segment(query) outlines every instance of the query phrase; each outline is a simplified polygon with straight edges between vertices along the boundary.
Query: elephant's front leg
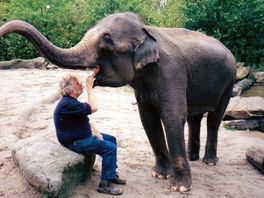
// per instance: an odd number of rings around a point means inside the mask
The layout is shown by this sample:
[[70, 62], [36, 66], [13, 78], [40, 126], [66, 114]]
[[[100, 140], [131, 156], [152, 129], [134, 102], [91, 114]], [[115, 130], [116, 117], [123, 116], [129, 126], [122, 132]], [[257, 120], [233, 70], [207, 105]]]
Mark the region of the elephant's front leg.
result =
[[153, 168], [152, 169], [152, 176], [159, 178], [168, 178], [172, 173], [172, 168], [171, 164], [169, 160], [169, 156], [168, 151], [166, 145], [164, 134], [159, 115], [155, 109], [149, 105], [145, 105], [138, 103], [140, 115], [141, 120], [154, 153], [156, 162]]
[[[186, 118], [184, 111], [181, 108], [176, 111], [172, 111], [172, 107], [171, 110], [167, 109], [164, 113], [163, 120], [162, 118], [163, 122], [166, 132], [167, 141], [169, 149], [170, 155], [170, 159], [173, 167], [174, 173], [173, 177], [171, 179], [171, 189], [175, 191], [178, 191], [185, 192], [190, 190], [192, 182], [190, 168], [189, 164], [187, 160], [185, 148], [184, 133], [184, 126]], [[176, 116], [175, 112], [178, 112]]]

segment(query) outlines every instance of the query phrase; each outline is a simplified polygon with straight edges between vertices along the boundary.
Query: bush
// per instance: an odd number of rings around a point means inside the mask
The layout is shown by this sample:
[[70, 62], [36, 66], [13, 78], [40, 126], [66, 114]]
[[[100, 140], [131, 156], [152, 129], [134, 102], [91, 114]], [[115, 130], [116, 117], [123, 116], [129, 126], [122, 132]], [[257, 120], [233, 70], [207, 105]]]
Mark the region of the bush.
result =
[[[147, 1], [143, 0], [72, 0], [55, 0], [51, 1], [35, 0], [25, 0], [21, 1], [15, 0], [0, 0], [0, 26], [9, 20], [18, 19], [28, 22], [34, 26], [54, 44], [60, 47], [66, 48], [71, 47], [78, 43], [88, 28], [95, 24], [98, 20], [112, 13], [129, 11], [134, 12], [140, 15], [146, 24], [160, 26], [160, 25], [171, 26], [177, 26], [180, 22], [180, 12], [172, 12], [176, 10], [179, 3], [174, 4], [175, 0], [171, 1], [170, 6], [167, 6], [162, 9], [159, 9], [159, 0], [151, 0]], [[37, 57], [38, 55], [37, 51], [33, 48], [31, 43], [17, 34], [12, 34], [0, 39], [0, 60], [9, 60], [15, 58], [22, 58], [24, 59]]]
[[194, 0], [188, 1], [186, 0], [183, 7], [183, 11], [185, 20], [185, 27], [195, 30], [199, 30], [204, 32], [217, 38], [227, 46], [233, 53], [238, 61], [257, 66], [264, 62], [263, 58], [264, 56], [264, 7], [263, 0], [234, 0], [230, 1], [226, 0], [200, 0], [198, 1]]
[[[169, 0], [165, 1], [155, 0], [86, 0], [25, 0], [21, 1], [15, 0], [0, 0], [0, 25], [13, 19], [18, 19], [26, 21], [33, 25], [48, 38], [51, 42], [60, 47], [67, 48], [71, 47], [78, 43], [88, 28], [95, 24], [98, 20], [112, 13], [130, 11], [136, 13], [141, 17], [145, 24], [150, 25], [166, 27], [185, 27], [190, 29], [202, 31], [218, 39], [226, 45], [233, 53], [239, 62], [244, 62], [256, 67], [263, 67], [264, 63], [264, 7], [263, 0]], [[16, 34], [12, 34], [4, 38], [0, 38], [0, 60], [9, 60], [15, 58], [33, 58], [37, 56], [37, 52], [27, 40]], [[161, 1], [166, 3], [161, 5]]]
[[[18, 1], [14, 0], [11, 0], [3, 6], [6, 8], [4, 9], [5, 15], [0, 16], [1, 23], [15, 19], [19, 19], [28, 22], [34, 26], [54, 44], [60, 47], [70, 47], [77, 43], [81, 38], [81, 34], [85, 33], [85, 27], [79, 25], [83, 23], [83, 19], [77, 3], [75, 5], [68, 0], [52, 1], [47, 5], [46, 1], [38, 0], [33, 1], [29, 0]], [[0, 55], [0, 60], [7, 60], [12, 59], [17, 57], [22, 58], [32, 58], [37, 56], [37, 51], [33, 47], [31, 43], [17, 34], [12, 34], [0, 39], [1, 48]]]

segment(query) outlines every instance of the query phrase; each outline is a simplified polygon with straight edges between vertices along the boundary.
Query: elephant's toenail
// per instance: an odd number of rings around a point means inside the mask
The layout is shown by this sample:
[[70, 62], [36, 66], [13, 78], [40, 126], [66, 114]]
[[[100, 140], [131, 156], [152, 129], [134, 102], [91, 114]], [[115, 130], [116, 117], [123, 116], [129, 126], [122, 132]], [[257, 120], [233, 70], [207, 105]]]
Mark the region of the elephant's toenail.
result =
[[151, 173], [153, 177], [157, 177], [157, 173], [154, 171]]
[[174, 186], [173, 187], [172, 185], [171, 190], [175, 191], [178, 191], [178, 187]]
[[183, 186], [182, 185], [179, 189], [180, 192], [186, 192], [190, 190], [191, 189]]

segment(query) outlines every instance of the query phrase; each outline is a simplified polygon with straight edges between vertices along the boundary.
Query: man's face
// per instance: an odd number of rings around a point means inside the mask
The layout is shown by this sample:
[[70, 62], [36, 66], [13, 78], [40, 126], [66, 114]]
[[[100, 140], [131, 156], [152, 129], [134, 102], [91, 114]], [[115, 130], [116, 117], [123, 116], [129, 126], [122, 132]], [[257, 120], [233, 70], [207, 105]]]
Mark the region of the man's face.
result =
[[83, 90], [83, 86], [82, 83], [77, 80], [78, 79], [72, 78], [71, 81], [72, 89], [72, 93], [78, 97], [82, 94]]

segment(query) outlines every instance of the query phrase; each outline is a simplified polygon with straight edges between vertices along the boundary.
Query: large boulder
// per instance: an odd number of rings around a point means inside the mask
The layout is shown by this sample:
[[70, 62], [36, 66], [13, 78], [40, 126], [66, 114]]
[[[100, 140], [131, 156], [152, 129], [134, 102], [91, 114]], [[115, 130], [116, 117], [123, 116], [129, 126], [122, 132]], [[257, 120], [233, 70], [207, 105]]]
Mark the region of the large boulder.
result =
[[89, 156], [84, 157], [84, 156], [71, 151], [58, 144], [52, 142], [41, 136], [36, 136], [23, 139], [18, 141], [14, 146], [12, 151], [12, 155], [15, 160], [19, 166], [22, 173], [25, 178], [28, 182], [30, 184], [38, 190], [46, 194], [50, 197], [65, 197], [69, 189], [79, 183], [85, 180], [87, 176], [91, 171], [94, 164], [95, 157], [96, 156], [92, 154]]
[[236, 96], [238, 97], [231, 98], [225, 114], [224, 120], [228, 120], [239, 119], [237, 120], [244, 119], [244, 120], [251, 119], [262, 119], [264, 116], [264, 98], [256, 96], [257, 97], [242, 97]]
[[254, 130], [263, 131], [264, 133], [264, 98], [260, 97], [234, 97], [233, 99], [232, 97], [225, 113], [224, 121], [225, 120], [233, 120], [225, 123], [225, 127], [229, 129], [245, 130], [249, 129], [250, 130]]

